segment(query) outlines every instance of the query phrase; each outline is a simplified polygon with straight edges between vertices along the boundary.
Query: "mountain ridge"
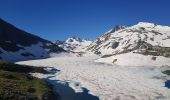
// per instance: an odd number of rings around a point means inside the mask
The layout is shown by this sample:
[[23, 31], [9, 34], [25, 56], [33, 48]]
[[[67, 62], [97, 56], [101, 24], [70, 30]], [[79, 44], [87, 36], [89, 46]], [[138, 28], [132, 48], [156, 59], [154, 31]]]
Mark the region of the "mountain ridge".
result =
[[49, 57], [49, 53], [52, 52], [59, 52], [66, 51], [59, 47], [55, 44], [50, 41], [43, 39], [38, 36], [31, 34], [22, 30], [7, 22], [0, 18], [0, 60], [11, 61], [18, 61], [23, 60], [36, 59]]

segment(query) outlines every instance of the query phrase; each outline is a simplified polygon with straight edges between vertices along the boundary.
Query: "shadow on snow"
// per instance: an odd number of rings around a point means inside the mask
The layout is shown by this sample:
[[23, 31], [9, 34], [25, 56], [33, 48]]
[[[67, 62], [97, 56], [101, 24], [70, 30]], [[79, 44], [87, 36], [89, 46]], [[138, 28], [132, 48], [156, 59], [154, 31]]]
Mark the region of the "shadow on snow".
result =
[[[51, 83], [54, 87], [56, 91], [60, 96], [61, 97], [57, 99], [62, 100], [98, 100], [100, 99], [96, 96], [94, 96], [88, 93], [89, 91], [89, 90], [85, 88], [81, 88], [83, 89], [83, 92], [76, 93], [74, 89], [73, 89], [69, 86], [69, 82], [64, 82], [64, 83], [63, 85], [60, 81], [59, 83], [59, 80], [51, 80], [49, 79], [55, 76], [55, 74], [54, 76], [50, 76], [46, 78], [43, 78], [46, 80]], [[53, 74], [60, 72], [60, 70], [54, 69], [51, 70], [52, 74]]]

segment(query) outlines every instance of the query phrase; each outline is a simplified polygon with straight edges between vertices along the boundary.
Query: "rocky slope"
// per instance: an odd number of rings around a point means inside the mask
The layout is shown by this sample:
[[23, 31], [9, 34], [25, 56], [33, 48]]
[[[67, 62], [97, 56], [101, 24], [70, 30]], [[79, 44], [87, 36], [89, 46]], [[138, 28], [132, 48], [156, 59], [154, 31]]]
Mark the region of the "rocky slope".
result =
[[48, 57], [50, 52], [59, 52], [64, 51], [63, 49], [59, 47], [55, 44], [47, 40], [41, 38], [37, 36], [31, 34], [22, 30], [21, 30], [10, 24], [1, 19], [0, 20], [0, 60], [7, 61], [17, 61], [24, 60], [35, 59], [44, 58]]

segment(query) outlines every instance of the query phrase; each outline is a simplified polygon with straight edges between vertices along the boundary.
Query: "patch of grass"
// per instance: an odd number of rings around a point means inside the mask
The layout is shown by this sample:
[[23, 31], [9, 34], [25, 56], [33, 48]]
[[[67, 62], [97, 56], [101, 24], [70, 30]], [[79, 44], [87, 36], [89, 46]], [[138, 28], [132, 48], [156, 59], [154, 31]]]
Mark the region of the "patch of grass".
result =
[[35, 72], [46, 74], [50, 73], [49, 72], [45, 70], [41, 67], [36, 67], [24, 65], [20, 65], [12, 63], [6, 62], [0, 62], [0, 70], [2, 70], [14, 72], [26, 73]]
[[164, 74], [170, 75], [170, 70], [165, 70], [167, 71], [163, 71]]
[[[45, 81], [31, 76], [27, 73], [30, 72], [35, 72], [37, 71], [36, 67], [25, 66], [19, 65], [14, 64], [5, 62], [6, 63], [2, 62], [0, 64], [0, 100], [57, 100], [57, 97], [53, 90], [52, 86]], [[23, 66], [24, 70], [25, 71], [20, 70], [19, 68], [23, 69], [22, 68]], [[8, 67], [12, 67], [11, 69]], [[40, 71], [38, 70], [38, 72], [42, 72]], [[28, 67], [28, 69], [25, 68]]]

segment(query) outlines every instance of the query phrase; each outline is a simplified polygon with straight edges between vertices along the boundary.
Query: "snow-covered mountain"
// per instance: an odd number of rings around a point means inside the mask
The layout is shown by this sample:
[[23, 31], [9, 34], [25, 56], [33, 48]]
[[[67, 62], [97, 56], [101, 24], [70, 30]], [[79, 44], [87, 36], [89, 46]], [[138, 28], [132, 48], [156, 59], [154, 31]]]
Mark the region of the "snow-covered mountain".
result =
[[1, 19], [0, 20], [0, 60], [7, 61], [15, 61], [26, 60], [33, 59], [44, 58], [49, 57], [49, 53], [52, 52], [59, 52], [64, 51], [63, 49], [59, 47], [55, 44], [47, 40], [41, 38], [37, 36], [31, 34], [19, 29], [12, 25], [8, 23]]
[[104, 33], [105, 34], [98, 38], [92, 43], [88, 46], [87, 50], [91, 51], [102, 56], [102, 58], [96, 61], [101, 62], [108, 62], [117, 64], [122, 65], [148, 65], [152, 64], [153, 65], [166, 63], [167, 60], [163, 57], [170, 57], [170, 27], [168, 26], [156, 25], [158, 24], [143, 22], [139, 22], [138, 24], [130, 27], [122, 27], [118, 28], [116, 27], [111, 30], [115, 30]]
[[110, 31], [106, 33], [102, 36], [98, 38], [89, 46], [88, 45], [88, 50], [103, 55], [114, 55], [118, 54], [127, 53], [133, 51], [137, 53], [141, 53], [146, 55], [165, 56], [170, 56], [170, 27], [168, 26], [164, 26], [158, 25], [151, 23], [141, 22], [136, 25], [129, 27], [122, 27], [118, 29], [113, 28], [114, 31]]
[[64, 42], [60, 41], [59, 43], [57, 40], [56, 44], [57, 44], [62, 48], [67, 51], [78, 52], [83, 52], [84, 51], [86, 46], [90, 45], [92, 42], [92, 41], [84, 39], [80, 39], [79, 37], [74, 36], [69, 38]]

